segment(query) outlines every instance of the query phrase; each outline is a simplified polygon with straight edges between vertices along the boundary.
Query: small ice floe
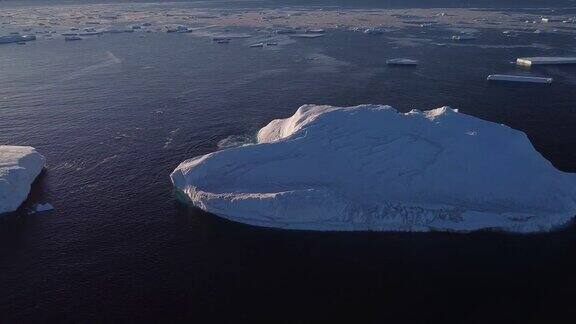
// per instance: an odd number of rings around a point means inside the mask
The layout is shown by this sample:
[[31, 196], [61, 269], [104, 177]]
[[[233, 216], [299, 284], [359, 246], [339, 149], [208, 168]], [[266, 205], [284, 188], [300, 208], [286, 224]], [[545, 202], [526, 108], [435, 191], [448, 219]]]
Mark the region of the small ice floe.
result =
[[453, 35], [451, 38], [452, 40], [457, 41], [462, 41], [473, 40], [477, 38], [471, 35]]
[[518, 33], [514, 31], [508, 30], [506, 30], [501, 33], [503, 34], [507, 37], [514, 37], [518, 36]]
[[35, 212], [39, 213], [40, 212], [44, 212], [51, 211], [55, 209], [54, 206], [49, 203], [43, 203], [45, 204], [40, 203], [35, 206], [34, 211]]
[[297, 33], [297, 31], [293, 29], [278, 29], [273, 32], [276, 34], [293, 34]]
[[368, 28], [363, 31], [363, 33], [372, 35], [376, 35], [383, 34], [384, 32], [382, 29], [378, 28]]
[[309, 33], [305, 33], [303, 34], [293, 34], [289, 35], [289, 37], [294, 38], [316, 38], [325, 36], [325, 34], [324, 33], [316, 34]]
[[541, 83], [550, 84], [553, 82], [553, 78], [539, 77], [517, 76], [515, 75], [500, 75], [497, 74], [493, 75], [489, 75], [487, 78], [488, 81], [502, 81], [513, 82], [536, 83]]
[[84, 28], [83, 31], [79, 32], [78, 35], [81, 36], [98, 36], [103, 34], [103, 31], [95, 29], [94, 27], [86, 27], [88, 28]]
[[262, 48], [264, 47], [264, 43], [255, 43], [257, 44], [253, 44], [248, 47], [255, 48]]
[[65, 41], [75, 41], [82, 40], [82, 38], [78, 36], [73, 35], [71, 36], [65, 36]]
[[189, 28], [185, 26], [179, 26], [176, 28], [178, 33], [189, 33], [193, 32], [193, 29]]
[[559, 19], [551, 18], [543, 17], [542, 19], [541, 17], [541, 22], [544, 23], [556, 22], [560, 22], [560, 20]]
[[0, 36], [0, 44], [15, 43], [19, 43], [36, 40], [36, 36], [34, 35], [29, 35], [9, 34], [11, 35], [4, 36]]
[[400, 58], [395, 58], [397, 59], [392, 59], [386, 60], [386, 64], [388, 65], [405, 66], [414, 66], [418, 65], [419, 62], [416, 60], [412, 59]]
[[308, 29], [304, 32], [308, 33], [319, 34], [325, 33], [325, 30], [323, 29]]
[[576, 57], [525, 57], [516, 59], [516, 64], [522, 66], [543, 65], [555, 65], [572, 64], [576, 64]]

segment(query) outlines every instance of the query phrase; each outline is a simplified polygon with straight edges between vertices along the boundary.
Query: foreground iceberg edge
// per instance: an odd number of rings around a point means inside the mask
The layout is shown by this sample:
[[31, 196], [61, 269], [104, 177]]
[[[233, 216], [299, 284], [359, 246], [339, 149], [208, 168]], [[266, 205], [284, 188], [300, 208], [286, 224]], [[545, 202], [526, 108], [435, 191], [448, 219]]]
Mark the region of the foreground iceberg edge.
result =
[[45, 165], [45, 158], [32, 147], [24, 146], [8, 146], [0, 145], [0, 214], [11, 212], [16, 210], [27, 198], [33, 182], [41, 172]]
[[389, 106], [371, 105], [344, 107], [306, 105], [299, 108], [292, 117], [272, 121], [258, 132], [256, 144], [222, 150], [182, 162], [170, 176], [179, 194], [195, 206], [230, 220], [253, 225], [291, 229], [343, 231], [470, 231], [492, 229], [516, 232], [535, 232], [552, 230], [567, 224], [576, 214], [576, 175], [559, 171], [536, 151], [524, 133], [505, 126], [466, 115], [447, 107], [426, 111], [414, 110], [404, 114]]

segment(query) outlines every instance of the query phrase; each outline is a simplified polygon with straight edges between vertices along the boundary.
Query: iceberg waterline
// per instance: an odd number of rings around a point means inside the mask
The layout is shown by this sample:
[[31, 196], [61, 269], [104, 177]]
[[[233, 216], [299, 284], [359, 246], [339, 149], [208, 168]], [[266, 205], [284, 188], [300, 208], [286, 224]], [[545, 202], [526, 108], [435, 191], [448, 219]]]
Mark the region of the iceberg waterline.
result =
[[15, 211], [26, 199], [30, 191], [32, 183], [41, 172], [45, 165], [45, 158], [32, 147], [24, 146], [8, 146], [0, 145], [0, 214]]
[[292, 117], [272, 121], [258, 132], [256, 144], [222, 150], [182, 162], [170, 175], [174, 186], [197, 207], [230, 220], [255, 225], [280, 228], [321, 230], [428, 231], [432, 230], [467, 231], [491, 228], [517, 232], [547, 231], [565, 224], [576, 215], [576, 175], [559, 171], [536, 151], [524, 133], [505, 126], [466, 115], [447, 107], [426, 111], [413, 110], [407, 113], [399, 113], [390, 106], [368, 105], [341, 107], [306, 105], [299, 108]]

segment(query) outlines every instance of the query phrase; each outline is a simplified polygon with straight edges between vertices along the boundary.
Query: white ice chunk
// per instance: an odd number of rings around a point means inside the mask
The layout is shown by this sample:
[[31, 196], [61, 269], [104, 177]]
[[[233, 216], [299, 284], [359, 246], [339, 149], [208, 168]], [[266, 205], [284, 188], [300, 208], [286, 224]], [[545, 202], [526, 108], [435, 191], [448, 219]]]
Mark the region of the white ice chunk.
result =
[[475, 40], [476, 38], [476, 37], [469, 35], [455, 35], [451, 37], [452, 40], [459, 41]]
[[394, 58], [396, 59], [392, 59], [386, 60], [386, 64], [389, 65], [402, 65], [413, 66], [418, 65], [419, 62], [417, 60], [404, 58]]
[[366, 34], [377, 35], [385, 33], [383, 32], [385, 31], [379, 28], [369, 28], [362, 31]]
[[256, 144], [222, 150], [182, 162], [171, 175], [174, 186], [183, 197], [199, 208], [234, 221], [263, 226], [296, 229], [333, 230], [416, 231], [442, 230], [447, 231], [467, 231], [490, 228], [521, 232], [547, 231], [567, 223], [576, 213], [576, 175], [559, 171], [536, 151], [524, 133], [505, 126], [460, 113], [448, 107], [423, 112], [416, 110], [401, 114], [390, 106], [366, 105], [345, 108], [328, 106], [304, 105], [292, 117], [272, 121], [258, 132]]
[[29, 193], [31, 185], [37, 176], [39, 175], [45, 164], [45, 158], [41, 155], [32, 147], [18, 146], [6, 146], [0, 145], [0, 214], [8, 212], [15, 211], [27, 197]]
[[42, 212], [54, 210], [54, 206], [49, 203], [41, 204], [36, 205], [35, 212]]

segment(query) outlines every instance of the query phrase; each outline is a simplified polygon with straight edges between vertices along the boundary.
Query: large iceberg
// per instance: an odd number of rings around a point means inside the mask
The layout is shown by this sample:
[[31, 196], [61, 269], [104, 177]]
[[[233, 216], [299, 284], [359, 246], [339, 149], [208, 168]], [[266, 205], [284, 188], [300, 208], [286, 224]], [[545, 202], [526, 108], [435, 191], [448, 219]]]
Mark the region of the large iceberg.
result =
[[0, 145], [0, 214], [13, 211], [17, 209], [27, 197], [31, 189], [31, 185], [44, 167], [45, 163], [45, 158], [32, 147], [22, 146], [8, 146]]
[[291, 118], [274, 120], [258, 132], [256, 144], [222, 150], [182, 162], [170, 176], [179, 194], [201, 209], [231, 220], [254, 225], [293, 229], [327, 230], [420, 231], [470, 231], [482, 229], [494, 229], [518, 232], [548, 231], [568, 223], [576, 213], [576, 175], [559, 171], [536, 151], [525, 134], [509, 127], [475, 118], [447, 107], [426, 111], [413, 110], [407, 113], [399, 113], [390, 106], [368, 105], [341, 107], [307, 105], [300, 107]]

